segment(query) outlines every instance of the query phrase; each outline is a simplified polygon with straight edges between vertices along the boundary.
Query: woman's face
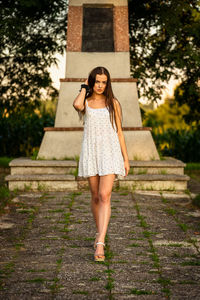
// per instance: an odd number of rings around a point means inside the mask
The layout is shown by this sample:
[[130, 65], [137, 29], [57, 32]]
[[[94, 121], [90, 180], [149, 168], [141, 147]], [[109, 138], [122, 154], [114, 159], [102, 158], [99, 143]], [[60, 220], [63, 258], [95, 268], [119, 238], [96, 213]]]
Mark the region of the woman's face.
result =
[[93, 87], [93, 91], [97, 94], [102, 94], [105, 90], [107, 83], [107, 76], [104, 74], [97, 74], [96, 77], [95, 83]]

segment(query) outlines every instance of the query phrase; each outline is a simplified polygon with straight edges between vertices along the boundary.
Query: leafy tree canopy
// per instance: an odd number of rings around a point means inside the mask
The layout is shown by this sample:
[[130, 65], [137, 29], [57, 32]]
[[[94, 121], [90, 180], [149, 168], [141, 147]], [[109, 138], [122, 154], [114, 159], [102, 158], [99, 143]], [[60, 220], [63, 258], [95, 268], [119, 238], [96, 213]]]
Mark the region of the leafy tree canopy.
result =
[[[174, 97], [170, 98], [166, 98], [164, 103], [158, 106], [157, 109], [146, 111], [143, 118], [143, 125], [152, 127], [156, 133], [162, 133], [169, 129], [169, 128], [182, 130], [183, 129], [189, 130], [190, 126], [185, 123], [184, 119], [184, 115], [187, 115], [189, 110], [189, 106], [186, 104], [181, 105], [183, 106], [179, 106], [176, 101], [175, 103]], [[195, 121], [194, 123], [194, 127], [196, 127]]]
[[[129, 0], [130, 47], [132, 76], [139, 79], [139, 90], [140, 96], [146, 96], [151, 102], [160, 99], [163, 86], [162, 82], [167, 83], [172, 77], [181, 79], [182, 83], [176, 91], [175, 98], [181, 105], [187, 103], [190, 109], [185, 120], [189, 123], [200, 118], [199, 91], [198, 82], [199, 78], [200, 52], [200, 0]], [[53, 99], [57, 95], [57, 91], [53, 87], [48, 68], [52, 63], [56, 63], [54, 54], [57, 52], [62, 53], [65, 47], [67, 22], [67, 0], [10, 0], [4, 1], [0, 0], [0, 64], [1, 94], [0, 109], [1, 113], [4, 107], [10, 113], [18, 111], [22, 106], [26, 108], [30, 106], [35, 107], [41, 98], [42, 90], [46, 91], [49, 99]]]
[[67, 13], [67, 0], [7, 0], [5, 1], [0, 1], [0, 76], [1, 82], [0, 95], [1, 93], [0, 108], [1, 112], [13, 113], [19, 111], [22, 107], [26, 109], [37, 107], [45, 89], [45, 91], [49, 99], [53, 99], [57, 94], [57, 90], [53, 88], [52, 83], [48, 69], [52, 64], [56, 62], [54, 54], [57, 52], [63, 53], [66, 41]]
[[198, 82], [199, 78], [200, 54], [200, 0], [129, 0], [129, 15], [130, 37], [131, 50], [130, 48], [131, 60], [132, 76], [139, 79], [138, 83], [140, 95], [148, 98], [149, 100], [154, 101], [161, 98], [161, 92], [164, 87], [164, 83], [168, 83], [171, 78], [180, 79], [182, 83], [176, 91], [175, 95], [175, 99], [180, 105], [187, 103], [190, 109], [185, 119], [189, 124], [194, 120], [200, 119], [200, 108], [199, 89]]

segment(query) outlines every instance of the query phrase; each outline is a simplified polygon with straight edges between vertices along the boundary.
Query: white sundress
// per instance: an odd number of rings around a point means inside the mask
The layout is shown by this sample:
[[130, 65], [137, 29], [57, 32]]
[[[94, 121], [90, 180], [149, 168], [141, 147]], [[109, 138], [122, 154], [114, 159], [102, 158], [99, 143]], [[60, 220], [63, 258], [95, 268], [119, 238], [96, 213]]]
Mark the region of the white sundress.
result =
[[[78, 172], [78, 176], [83, 177], [87, 177], [94, 176], [97, 174], [100, 176], [111, 174], [116, 174], [118, 178], [121, 176], [125, 176], [124, 160], [122, 154], [119, 140], [117, 132], [113, 128], [110, 120], [110, 116], [107, 107], [99, 108], [93, 108], [89, 107], [86, 98], [86, 109], [84, 117], [84, 127], [83, 138], [79, 162]], [[116, 129], [115, 121], [114, 123], [114, 128]]]

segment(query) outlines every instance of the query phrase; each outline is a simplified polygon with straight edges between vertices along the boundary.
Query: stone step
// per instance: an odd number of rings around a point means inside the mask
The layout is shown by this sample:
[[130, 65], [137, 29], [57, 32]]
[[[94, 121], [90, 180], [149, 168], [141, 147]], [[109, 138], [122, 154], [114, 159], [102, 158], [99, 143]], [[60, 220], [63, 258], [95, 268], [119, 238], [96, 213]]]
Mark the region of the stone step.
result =
[[184, 168], [186, 164], [179, 160], [175, 159], [171, 157], [164, 157], [164, 160], [141, 161], [140, 160], [136, 161], [131, 160], [130, 163], [130, 174], [159, 174], [163, 175], [168, 174], [178, 174], [183, 175], [184, 173]]
[[[16, 175], [7, 175], [5, 179], [8, 183], [9, 189], [13, 190], [16, 188], [20, 190], [28, 189], [33, 190], [44, 190], [48, 191], [65, 190], [76, 190], [80, 187], [88, 188], [88, 180], [82, 180], [86, 182], [81, 184], [81, 180], [76, 180], [75, 176], [71, 175], [57, 174], [48, 174], [44, 175], [40, 174], [24, 175], [18, 174]], [[161, 175], [153, 174], [150, 176], [147, 174], [142, 174], [140, 175], [129, 175], [126, 177], [116, 180], [118, 184], [119, 188], [124, 188], [130, 190], [150, 190], [161, 191], [165, 190], [172, 191], [183, 191], [187, 189], [187, 182], [190, 178], [186, 175]]]
[[68, 175], [60, 174], [34, 174], [30, 175], [26, 174], [22, 175], [23, 174], [18, 174], [14, 175], [7, 175], [5, 178], [6, 181], [8, 181], [8, 186], [10, 190], [18, 189], [21, 190], [35, 190], [54, 191], [73, 190], [77, 190], [77, 181], [75, 180], [75, 176], [67, 174]]
[[9, 165], [11, 169], [11, 175], [22, 174], [66, 174], [64, 175], [69, 174], [74, 175], [77, 169], [77, 162], [74, 160], [32, 160], [29, 158], [16, 158], [18, 159], [13, 159], [9, 164]]
[[[88, 188], [88, 179], [77, 177], [78, 165], [77, 161], [73, 160], [32, 160], [29, 158], [22, 158], [24, 157], [12, 160], [9, 165], [11, 170], [11, 175], [6, 176], [5, 180], [8, 181], [8, 185], [10, 190], [17, 188], [21, 190], [27, 189], [34, 190], [45, 190], [49, 191], [64, 190], [75, 190]], [[183, 162], [173, 158], [167, 158], [163, 160], [141, 161], [130, 161], [130, 174], [126, 177], [121, 177], [114, 182], [114, 187], [118, 187], [133, 190], [186, 190], [189, 177], [183, 174], [185, 165]]]
[[157, 190], [164, 191], [162, 190], [175, 191], [183, 191], [187, 189], [187, 182], [189, 181], [190, 177], [186, 175], [179, 175], [171, 174], [165, 175], [151, 174], [151, 177], [147, 174], [143, 174], [139, 175], [129, 175], [123, 179], [119, 179], [119, 187], [122, 188], [126, 188], [130, 190], [152, 190], [159, 191]]
[[[78, 162], [74, 160], [32, 160], [29, 158], [18, 158], [11, 161], [9, 165], [11, 169], [11, 175], [20, 174], [66, 174], [77, 175]], [[184, 174], [184, 168], [186, 164], [176, 159], [172, 158], [166, 158], [165, 160], [143, 161], [134, 161], [130, 160], [130, 174], [159, 174], [163, 175], [170, 174]]]

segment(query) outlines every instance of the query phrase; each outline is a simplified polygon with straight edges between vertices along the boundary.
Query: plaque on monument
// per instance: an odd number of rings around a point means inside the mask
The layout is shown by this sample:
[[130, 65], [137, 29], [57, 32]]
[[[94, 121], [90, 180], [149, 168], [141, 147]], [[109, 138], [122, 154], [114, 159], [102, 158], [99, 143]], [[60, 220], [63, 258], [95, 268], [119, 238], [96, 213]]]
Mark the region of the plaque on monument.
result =
[[90, 7], [84, 6], [83, 9], [83, 24], [82, 47], [82, 52], [114, 52], [113, 26], [113, 7], [93, 7], [95, 6]]

